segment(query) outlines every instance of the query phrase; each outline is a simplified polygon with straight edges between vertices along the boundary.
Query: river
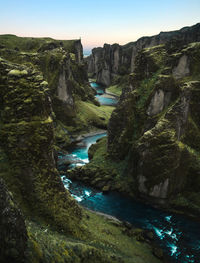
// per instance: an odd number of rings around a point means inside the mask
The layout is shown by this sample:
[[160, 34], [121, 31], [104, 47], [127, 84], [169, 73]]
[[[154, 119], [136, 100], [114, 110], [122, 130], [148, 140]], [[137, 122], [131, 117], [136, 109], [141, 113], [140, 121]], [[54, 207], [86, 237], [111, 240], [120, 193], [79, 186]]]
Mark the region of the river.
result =
[[102, 86], [96, 83], [91, 81], [90, 84], [91, 86], [96, 92], [97, 93], [96, 96], [95, 96], [101, 105], [114, 106], [116, 105], [118, 101], [118, 97], [113, 94], [109, 93], [107, 93], [105, 87]]
[[[60, 175], [65, 186], [71, 193], [74, 198], [82, 205], [90, 209], [108, 214], [116, 217], [121, 220], [127, 221], [137, 227], [154, 231], [158, 243], [171, 258], [172, 262], [185, 263], [200, 263], [200, 224], [183, 216], [160, 210], [122, 195], [116, 192], [112, 192], [105, 194], [79, 182], [73, 182], [68, 179], [66, 175]], [[88, 155], [88, 150], [91, 145], [96, 142], [97, 139], [106, 136], [106, 132], [100, 132], [98, 133], [84, 138], [81, 145], [74, 147], [68, 155], [60, 154], [58, 158], [61, 160], [64, 158], [68, 158], [74, 160], [73, 164], [71, 164], [71, 167], [83, 165], [89, 162]], [[59, 170], [63, 170], [61, 166]]]

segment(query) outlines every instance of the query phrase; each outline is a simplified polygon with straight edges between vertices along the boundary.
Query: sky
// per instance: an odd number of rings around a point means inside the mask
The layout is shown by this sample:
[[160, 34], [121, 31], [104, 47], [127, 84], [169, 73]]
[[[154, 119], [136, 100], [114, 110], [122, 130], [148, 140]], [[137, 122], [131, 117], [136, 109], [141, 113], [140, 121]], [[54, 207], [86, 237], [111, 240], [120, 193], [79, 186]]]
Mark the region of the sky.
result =
[[143, 36], [149, 36], [157, 34], [162, 31], [167, 31], [176, 30], [186, 26], [190, 26], [200, 22], [200, 0], [107, 0], [21, 0], [0, 0], [0, 34], [14, 34], [19, 36], [38, 37], [51, 37], [57, 39], [77, 39], [81, 38], [83, 46], [85, 50], [90, 49], [94, 47], [101, 46], [105, 43], [113, 44], [114, 43], [125, 44], [129, 42], [134, 41]]

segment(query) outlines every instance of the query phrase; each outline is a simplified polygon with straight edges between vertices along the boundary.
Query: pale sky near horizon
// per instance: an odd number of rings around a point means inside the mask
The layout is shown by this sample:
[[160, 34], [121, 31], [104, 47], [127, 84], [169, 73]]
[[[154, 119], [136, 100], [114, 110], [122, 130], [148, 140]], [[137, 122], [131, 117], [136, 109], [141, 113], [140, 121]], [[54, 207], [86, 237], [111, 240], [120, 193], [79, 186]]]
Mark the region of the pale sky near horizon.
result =
[[85, 0], [13, 0], [6, 1], [0, 0], [1, 15], [0, 18], [0, 34], [14, 34], [19, 36], [46, 37], [51, 37], [57, 39], [76, 39], [81, 37], [84, 49], [89, 49], [94, 47], [101, 46], [105, 43], [114, 43], [125, 44], [129, 42], [134, 41], [143, 36], [149, 36], [157, 34], [161, 31], [167, 31], [176, 30], [186, 26], [190, 26], [200, 22], [200, 0], [168, 0], [164, 1], [160, 0], [103, 0], [99, 1]]

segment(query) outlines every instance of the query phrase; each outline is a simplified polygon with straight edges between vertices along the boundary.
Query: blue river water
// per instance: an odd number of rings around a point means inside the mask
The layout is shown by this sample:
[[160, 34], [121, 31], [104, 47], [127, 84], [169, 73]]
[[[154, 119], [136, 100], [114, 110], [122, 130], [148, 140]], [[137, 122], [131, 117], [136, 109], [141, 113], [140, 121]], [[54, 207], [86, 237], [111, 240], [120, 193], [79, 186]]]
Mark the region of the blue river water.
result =
[[117, 104], [118, 100], [115, 96], [111, 95], [106, 93], [105, 88], [99, 84], [95, 82], [90, 82], [90, 86], [97, 92], [97, 95], [95, 96], [101, 105], [115, 106]]
[[[60, 175], [65, 186], [71, 193], [74, 198], [82, 205], [90, 209], [108, 214], [116, 217], [121, 220], [127, 221], [137, 227], [154, 231], [158, 243], [170, 257], [171, 262], [186, 263], [200, 263], [200, 223], [191, 220], [182, 216], [171, 213], [165, 212], [122, 195], [118, 193], [112, 192], [105, 194], [79, 182], [72, 182], [64, 175]], [[83, 139], [81, 147], [76, 147], [66, 156], [61, 154], [58, 159], [67, 158], [71, 158], [74, 162], [71, 167], [84, 165], [89, 162], [88, 155], [88, 150], [91, 144], [95, 143], [100, 138], [107, 135], [105, 133], [101, 133], [93, 136], [89, 136]]]

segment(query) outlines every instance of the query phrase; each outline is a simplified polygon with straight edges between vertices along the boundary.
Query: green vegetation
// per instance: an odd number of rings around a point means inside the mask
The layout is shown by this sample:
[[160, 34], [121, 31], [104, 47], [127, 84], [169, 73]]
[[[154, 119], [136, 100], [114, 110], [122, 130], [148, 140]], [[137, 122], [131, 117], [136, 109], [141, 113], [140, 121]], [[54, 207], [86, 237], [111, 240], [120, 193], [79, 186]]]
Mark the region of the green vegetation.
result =
[[107, 154], [107, 138], [102, 138], [100, 141], [93, 145], [89, 149], [89, 156], [91, 160], [88, 164], [82, 167], [76, 168], [68, 172], [68, 176], [90, 184], [104, 191], [115, 190], [128, 193], [129, 195], [133, 195], [133, 190], [134, 182], [132, 177], [123, 176], [127, 171], [126, 167], [127, 165], [127, 160], [125, 160], [118, 162], [113, 161]]
[[[1, 78], [0, 81], [2, 103], [1, 106], [1, 125], [0, 146], [4, 165], [1, 167], [1, 175], [4, 179], [10, 190], [19, 204], [23, 212], [27, 217], [38, 216], [58, 229], [62, 228], [65, 232], [75, 236], [82, 236], [84, 231], [80, 224], [81, 216], [81, 210], [63, 186], [57, 172], [53, 154], [54, 146], [53, 113], [48, 98], [48, 89], [44, 79], [40, 77], [40, 73], [30, 68], [1, 60], [0, 65]], [[26, 77], [22, 74], [10, 74], [10, 72], [26, 72]]]
[[73, 132], [88, 131], [94, 129], [94, 127], [105, 129], [107, 128], [107, 124], [112, 112], [115, 108], [111, 106], [97, 106], [89, 101], [82, 101], [80, 100], [76, 102], [76, 111], [77, 113], [75, 118], [73, 118], [73, 126], [67, 126], [67, 130], [71, 132]]
[[105, 90], [108, 92], [112, 93], [117, 96], [120, 96], [122, 92], [122, 87], [121, 87], [117, 85], [114, 85], [109, 87]]
[[16, 49], [17, 51], [34, 52], [39, 50], [37, 49], [43, 49], [51, 47], [58, 47], [62, 46], [67, 50], [68, 50], [73, 53], [74, 53], [74, 42], [77, 40], [55, 40], [51, 38], [41, 38], [23, 37], [19, 37], [15, 35], [12, 35], [9, 34], [5, 35], [0, 35], [0, 37], [1, 47], [5, 47], [9, 49]]
[[[77, 63], [77, 56], [82, 54], [81, 44], [79, 40], [59, 41], [47, 38], [22, 38], [11, 35], [2, 35], [0, 38], [1, 44], [0, 51], [0, 55], [9, 61], [30, 67], [41, 73], [34, 77], [38, 81], [42, 79], [44, 84], [48, 85], [48, 89], [47, 91], [51, 98], [53, 110], [53, 119], [56, 127], [55, 132], [56, 136], [57, 148], [64, 147], [65, 149], [70, 145], [71, 141], [70, 137], [67, 131], [69, 131], [71, 135], [79, 133], [82, 131], [94, 130], [96, 128], [106, 128], [113, 108], [111, 107], [98, 107], [98, 103], [94, 97], [95, 94], [93, 89], [88, 84], [88, 80], [85, 65], [82, 60]], [[28, 97], [24, 100], [28, 106], [35, 103], [32, 98]], [[11, 70], [10, 75], [16, 74], [21, 75], [26, 73], [25, 71], [17, 72]], [[37, 114], [33, 117], [37, 119]]]
[[84, 212], [83, 220], [85, 227], [89, 230], [89, 234], [86, 240], [83, 241], [68, 237], [61, 232], [57, 232], [49, 227], [48, 225], [43, 225], [38, 222], [28, 221], [26, 222], [28, 231], [29, 238], [27, 256], [26, 262], [58, 262], [67, 262], [76, 263], [80, 262], [113, 263], [130, 263], [135, 262], [139, 263], [154, 262], [161, 262], [153, 256], [151, 250], [153, 249], [146, 243], [139, 242], [139, 236], [142, 230], [136, 229], [132, 230], [132, 236], [126, 234], [126, 228], [119, 221], [88, 211]]

